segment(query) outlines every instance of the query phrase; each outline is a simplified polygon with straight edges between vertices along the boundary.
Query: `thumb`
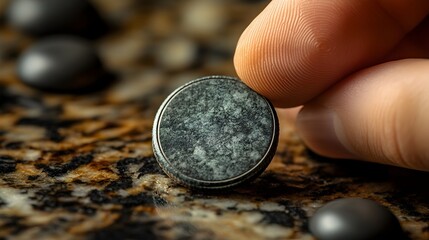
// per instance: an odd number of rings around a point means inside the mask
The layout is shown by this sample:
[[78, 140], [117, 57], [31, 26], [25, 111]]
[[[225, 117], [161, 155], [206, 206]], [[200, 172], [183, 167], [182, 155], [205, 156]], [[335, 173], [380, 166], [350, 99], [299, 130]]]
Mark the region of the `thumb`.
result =
[[[396, 56], [397, 47], [402, 51], [401, 57], [427, 56], [427, 50], [417, 49], [413, 51], [413, 55], [408, 54], [411, 47], [417, 45], [416, 39], [409, 39], [407, 47], [401, 46], [401, 41], [407, 39], [408, 34], [419, 25], [429, 12], [429, 0], [318, 0], [273, 0], [266, 8], [249, 26], [243, 33], [237, 45], [234, 62], [237, 73], [243, 81], [256, 91], [270, 99], [276, 107], [291, 107], [303, 104], [328, 89], [331, 85], [359, 69], [384, 61], [386, 55]], [[427, 35], [427, 27], [423, 31]]]
[[308, 146], [321, 155], [337, 158], [349, 158], [360, 159], [421, 170], [429, 171], [429, 124], [429, 80], [429, 60], [417, 59], [410, 59], [385, 63], [360, 71], [335, 85], [329, 90], [305, 105], [298, 115], [297, 120], [297, 125], [299, 133]]

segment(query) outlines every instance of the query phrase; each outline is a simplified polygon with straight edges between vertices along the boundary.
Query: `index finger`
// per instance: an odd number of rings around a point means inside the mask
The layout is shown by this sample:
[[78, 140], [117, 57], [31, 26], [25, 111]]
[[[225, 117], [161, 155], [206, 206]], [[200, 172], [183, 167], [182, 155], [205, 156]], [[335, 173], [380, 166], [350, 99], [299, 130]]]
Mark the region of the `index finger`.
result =
[[243, 33], [237, 46], [234, 62], [238, 74], [242, 80], [252, 88], [270, 99], [276, 106], [289, 107], [300, 105], [310, 100], [325, 90], [334, 83], [355, 71], [376, 63], [398, 45], [401, 40], [423, 20], [429, 11], [429, 1], [425, 0], [323, 0], [273, 0]]

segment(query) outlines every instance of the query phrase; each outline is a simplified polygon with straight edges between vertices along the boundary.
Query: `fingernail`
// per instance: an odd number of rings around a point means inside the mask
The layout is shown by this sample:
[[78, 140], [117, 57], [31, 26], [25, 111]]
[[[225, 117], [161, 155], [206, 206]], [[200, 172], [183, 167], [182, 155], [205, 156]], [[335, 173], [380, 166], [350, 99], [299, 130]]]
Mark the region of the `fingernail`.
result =
[[356, 158], [352, 152], [344, 133], [343, 127], [337, 114], [331, 110], [321, 107], [316, 107], [308, 108], [304, 107], [297, 116], [297, 126], [298, 132], [301, 137], [308, 146], [310, 148], [317, 153], [328, 157], [337, 158], [343, 158], [352, 159]]

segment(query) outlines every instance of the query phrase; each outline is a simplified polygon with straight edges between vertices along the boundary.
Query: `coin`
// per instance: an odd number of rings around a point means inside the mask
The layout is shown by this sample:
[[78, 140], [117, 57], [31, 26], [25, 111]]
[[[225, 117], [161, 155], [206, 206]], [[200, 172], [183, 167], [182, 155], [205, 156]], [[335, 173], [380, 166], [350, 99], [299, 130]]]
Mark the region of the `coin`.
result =
[[256, 177], [265, 170], [273, 158], [277, 145], [279, 128], [277, 116], [274, 108], [270, 102], [247, 86], [237, 78], [222, 76], [209, 76], [192, 81], [175, 90], [163, 103], [156, 114], [153, 129], [153, 147], [155, 156], [159, 164], [165, 173], [180, 184], [193, 188], [202, 189], [220, 189], [232, 187], [248, 181]]

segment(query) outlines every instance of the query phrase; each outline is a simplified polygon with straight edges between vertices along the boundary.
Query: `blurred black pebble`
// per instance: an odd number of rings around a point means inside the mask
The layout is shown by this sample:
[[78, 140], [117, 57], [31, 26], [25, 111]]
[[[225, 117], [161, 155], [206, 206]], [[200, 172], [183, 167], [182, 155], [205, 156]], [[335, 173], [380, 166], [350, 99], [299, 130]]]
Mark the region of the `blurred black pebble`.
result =
[[90, 38], [94, 38], [100, 36], [107, 30], [107, 26], [105, 22], [101, 17], [93, 5], [88, 0], [11, 0], [7, 8], [6, 17], [10, 25], [26, 34], [34, 36], [41, 36], [55, 34], [74, 34]]
[[42, 90], [57, 92], [71, 92], [88, 88], [93, 86], [104, 79], [100, 79], [105, 73], [100, 59], [94, 47], [87, 41], [78, 37], [68, 36], [57, 36], [50, 37], [40, 41], [23, 53], [18, 61], [17, 69], [18, 75], [22, 82], [32, 87]]
[[310, 220], [309, 225], [310, 230], [315, 237], [320, 240], [377, 240], [388, 239], [395, 240], [404, 239], [404, 235], [398, 220], [393, 213], [383, 206], [371, 200], [358, 198], [346, 198], [332, 201], [317, 210]]

